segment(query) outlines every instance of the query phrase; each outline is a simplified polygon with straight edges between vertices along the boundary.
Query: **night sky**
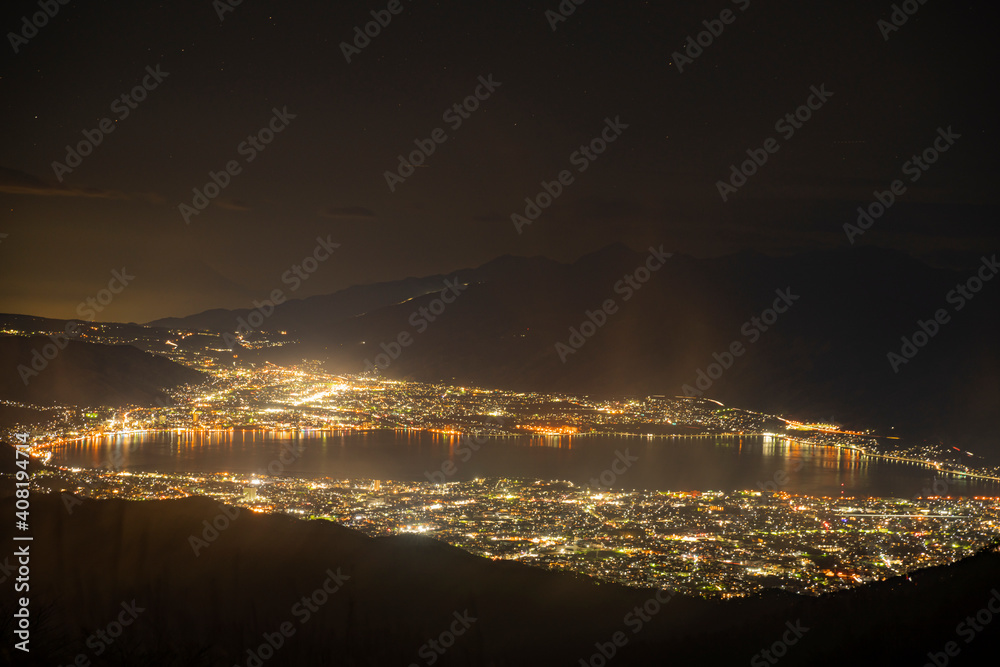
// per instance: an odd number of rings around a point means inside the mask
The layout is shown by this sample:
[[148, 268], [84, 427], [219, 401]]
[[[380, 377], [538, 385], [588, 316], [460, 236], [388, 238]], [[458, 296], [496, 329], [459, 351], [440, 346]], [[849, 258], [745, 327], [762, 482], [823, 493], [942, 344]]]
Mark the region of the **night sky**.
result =
[[[906, 193], [855, 243], [897, 248], [936, 264], [968, 268], [996, 247], [997, 144], [995, 94], [996, 38], [984, 4], [903, 2], [916, 13], [895, 31], [878, 25], [893, 14], [892, 2], [778, 2], [714, 0], [677, 8], [658, 3], [589, 0], [555, 23], [559, 2], [441, 2], [400, 0], [390, 22], [347, 62], [342, 46], [390, 2], [280, 3], [247, 0], [221, 15], [210, 0], [164, 3], [68, 2], [27, 40], [22, 18], [39, 12], [38, 3], [18, 0], [5, 4], [0, 91], [0, 211], [3, 311], [66, 318], [124, 267], [135, 279], [97, 319], [140, 322], [217, 307], [242, 308], [281, 285], [281, 274], [314, 250], [319, 235], [341, 245], [293, 296], [328, 293], [348, 286], [476, 266], [503, 254], [542, 255], [566, 262], [617, 241], [641, 250], [651, 244], [700, 257], [747, 251], [777, 254], [850, 246], [843, 227], [897, 178], [906, 181]], [[770, 137], [780, 148], [724, 203], [717, 184]], [[511, 218], [565, 169], [574, 179], [534, 223], [516, 231]], [[185, 221], [179, 208], [232, 160], [240, 170], [205, 210]], [[439, 127], [447, 138], [391, 192], [385, 175]], [[912, 183], [903, 165], [949, 127], [961, 137]], [[628, 126], [581, 173], [572, 154], [601, 134], [609, 118]], [[774, 124], [808, 100], [813, 86], [833, 94], [789, 137]], [[53, 166], [107, 118], [114, 128], [71, 172]], [[673, 55], [725, 10], [731, 21], [691, 63]], [[481, 77], [500, 83], [459, 125], [443, 114], [476, 91]], [[295, 116], [260, 151], [240, 145], [271, 122], [275, 110]], [[152, 89], [130, 109], [119, 100], [145, 79]]]

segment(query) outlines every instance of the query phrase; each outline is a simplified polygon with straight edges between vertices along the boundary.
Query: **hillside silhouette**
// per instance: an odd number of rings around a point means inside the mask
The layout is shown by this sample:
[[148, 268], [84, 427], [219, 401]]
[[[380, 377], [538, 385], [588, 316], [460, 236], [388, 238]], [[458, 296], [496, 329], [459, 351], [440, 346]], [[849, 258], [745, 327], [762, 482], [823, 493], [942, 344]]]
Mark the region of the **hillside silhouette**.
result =
[[[986, 624], [966, 642], [967, 632], [956, 633], [957, 624], [983, 610], [997, 592], [1000, 555], [995, 546], [962, 561], [815, 599], [782, 593], [747, 599], [713, 601], [675, 596], [661, 605], [652, 591], [598, 583], [582, 577], [478, 557], [429, 538], [413, 536], [371, 537], [326, 521], [309, 521], [226, 508], [207, 498], [142, 502], [81, 500], [69, 495], [33, 494], [31, 512], [31, 606], [34, 621], [30, 656], [14, 656], [10, 640], [0, 650], [0, 660], [35, 665], [69, 664], [82, 653], [95, 665], [255, 665], [250, 656], [285, 624], [289, 633], [261, 665], [425, 665], [462, 665], [543, 665], [548, 667], [584, 665], [616, 636], [626, 640], [607, 664], [634, 665], [692, 664], [721, 665], [746, 664], [784, 637], [797, 640], [783, 651], [781, 665], [921, 665], [953, 640], [960, 652], [948, 664], [991, 665], [1000, 642], [1000, 619]], [[90, 637], [126, 612], [135, 616], [110, 645]], [[442, 654], [427, 646], [450, 628], [461, 630]], [[12, 589], [5, 586], [1, 604], [9, 625], [14, 602]], [[0, 537], [10, 546], [14, 521], [0, 523]], [[13, 497], [0, 502], [6, 516], [13, 516]], [[218, 533], [206, 532], [206, 522], [218, 526]], [[308, 615], [302, 597], [314, 601]], [[648, 604], [646, 621], [636, 613]], [[317, 595], [324, 585], [333, 593]]]
[[119, 406], [131, 404], [148, 405], [169, 400], [163, 389], [183, 384], [200, 382], [205, 378], [204, 374], [157, 355], [146, 352], [130, 345], [106, 345], [73, 340], [62, 340], [65, 347], [49, 358], [41, 356], [47, 345], [49, 353], [57, 348], [49, 337], [40, 336], [0, 336], [0, 398], [29, 404], [50, 405], [54, 403], [87, 406]]

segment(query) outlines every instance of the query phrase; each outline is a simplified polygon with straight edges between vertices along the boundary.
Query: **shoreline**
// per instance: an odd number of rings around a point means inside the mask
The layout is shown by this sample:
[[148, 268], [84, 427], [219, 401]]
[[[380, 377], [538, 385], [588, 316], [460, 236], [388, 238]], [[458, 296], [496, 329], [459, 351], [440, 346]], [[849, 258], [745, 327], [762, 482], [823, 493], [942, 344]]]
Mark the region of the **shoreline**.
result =
[[237, 431], [244, 433], [297, 433], [305, 435], [316, 433], [367, 433], [384, 431], [426, 433], [458, 437], [474, 435], [491, 438], [561, 439], [565, 438], [604, 437], [633, 438], [648, 440], [671, 438], [706, 438], [769, 437], [809, 447], [830, 448], [852, 453], [860, 458], [891, 461], [915, 465], [943, 474], [963, 478], [1000, 482], [1000, 477], [979, 472], [960, 471], [942, 467], [938, 464], [924, 460], [886, 453], [872, 453], [855, 447], [828, 443], [809, 442], [795, 437], [767, 432], [759, 433], [745, 433], [715, 432], [687, 434], [648, 434], [612, 431], [592, 431], [581, 433], [561, 433], [545, 434], [525, 432], [483, 435], [460, 431], [443, 431], [429, 428], [391, 427], [355, 428], [348, 427], [292, 428], [231, 427], [226, 429], [157, 428], [128, 430], [85, 435], [44, 443], [37, 449], [48, 452], [70, 443], [99, 438], [114, 438], [176, 433], [203, 434], [228, 434]]

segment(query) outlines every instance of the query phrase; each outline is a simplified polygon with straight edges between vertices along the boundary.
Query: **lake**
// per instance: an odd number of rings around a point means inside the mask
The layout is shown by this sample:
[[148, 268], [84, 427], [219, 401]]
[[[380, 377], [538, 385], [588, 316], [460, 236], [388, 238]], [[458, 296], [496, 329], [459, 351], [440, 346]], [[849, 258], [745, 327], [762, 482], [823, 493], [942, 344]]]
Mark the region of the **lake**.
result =
[[483, 477], [512, 477], [568, 480], [582, 485], [592, 479], [616, 489], [707, 490], [767, 489], [814, 495], [910, 497], [930, 494], [931, 488], [945, 495], [1000, 495], [1000, 484], [943, 475], [923, 466], [868, 458], [835, 448], [806, 445], [775, 436], [674, 436], [662, 437], [595, 435], [554, 437], [473, 437], [404, 430], [346, 431], [247, 431], [214, 431], [148, 432], [86, 439], [54, 447], [52, 463], [69, 467], [117, 467], [137, 471], [266, 473], [270, 465], [272, 472], [301, 477], [361, 478], [387, 480], [459, 481]]

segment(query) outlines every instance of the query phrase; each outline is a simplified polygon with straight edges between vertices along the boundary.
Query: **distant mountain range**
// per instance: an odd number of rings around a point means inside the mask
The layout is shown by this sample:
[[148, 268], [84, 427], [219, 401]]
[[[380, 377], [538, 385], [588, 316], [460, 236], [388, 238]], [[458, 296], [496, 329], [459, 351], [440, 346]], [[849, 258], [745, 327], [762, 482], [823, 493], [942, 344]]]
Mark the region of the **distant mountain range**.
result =
[[[433, 276], [426, 278], [409, 278], [394, 282], [355, 286], [330, 294], [286, 301], [278, 306], [274, 314], [268, 317], [265, 329], [273, 330], [288, 329], [296, 331], [300, 329], [317, 330], [332, 326], [349, 318], [403, 301], [435, 289], [443, 277]], [[233, 331], [238, 325], [239, 318], [247, 318], [253, 309], [228, 310], [224, 309], [214, 309], [186, 317], [164, 318], [148, 323], [148, 326], [216, 331]]]
[[[1000, 636], [1000, 623], [986, 605], [996, 606], [1000, 555], [993, 547], [960, 562], [816, 598], [781, 593], [746, 599], [713, 601], [595, 582], [582, 577], [478, 557], [433, 539], [414, 536], [374, 538], [326, 521], [308, 521], [223, 507], [208, 498], [143, 502], [81, 500], [54, 487], [54, 493], [32, 493], [30, 560], [31, 653], [16, 651], [12, 617], [16, 605], [13, 584], [2, 587], [0, 602], [6, 640], [0, 648], [0, 663], [31, 665], [69, 664], [178, 666], [223, 665], [431, 665], [447, 666], [712, 665], [810, 665], [922, 665], [933, 655], [944, 655], [948, 665], [993, 665]], [[13, 548], [14, 520], [0, 523], [0, 538]], [[0, 509], [12, 518], [15, 501], [9, 488]]]
[[[1000, 281], [986, 284], [968, 300], [953, 290], [977, 274], [934, 268], [898, 252], [866, 247], [775, 257], [747, 253], [707, 260], [674, 255], [653, 272], [644, 268], [650, 255], [617, 244], [566, 265], [542, 258], [504, 256], [479, 267], [448, 274], [358, 287], [278, 305], [268, 318], [248, 310], [215, 310], [188, 317], [159, 320], [150, 325], [235, 332], [241, 322], [294, 332], [303, 344], [260, 354], [276, 361], [318, 356], [336, 372], [359, 372], [379, 364], [385, 376], [521, 389], [609, 395], [682, 394], [686, 390], [752, 409], [848, 423], [959, 443], [973, 450], [994, 449], [999, 455], [994, 418], [1000, 413], [1000, 361], [995, 340], [1000, 322]], [[436, 302], [449, 279], [464, 285]], [[902, 337], [915, 337], [924, 346], [904, 347]], [[918, 321], [935, 334], [925, 341]], [[611, 313], [598, 313], [609, 299]], [[948, 317], [935, 324], [935, 312]], [[729, 358], [731, 346], [742, 354]]]

